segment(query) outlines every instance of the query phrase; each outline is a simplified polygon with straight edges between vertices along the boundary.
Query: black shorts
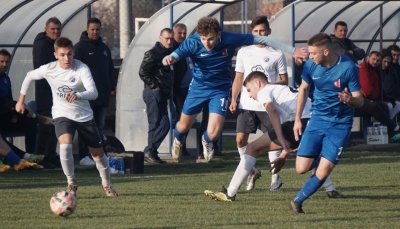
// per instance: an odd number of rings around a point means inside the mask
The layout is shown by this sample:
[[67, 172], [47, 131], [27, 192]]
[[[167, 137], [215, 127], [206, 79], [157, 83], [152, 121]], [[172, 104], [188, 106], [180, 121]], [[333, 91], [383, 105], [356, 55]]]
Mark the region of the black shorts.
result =
[[102, 147], [103, 143], [103, 141], [99, 131], [93, 118], [92, 120], [85, 122], [77, 122], [69, 119], [67, 118], [62, 117], [54, 119], [55, 130], [57, 138], [66, 133], [70, 134], [74, 137], [75, 131], [77, 131], [79, 135], [88, 146], [94, 148], [98, 148]]
[[264, 133], [270, 130], [272, 130], [272, 126], [267, 112], [259, 111], [253, 111], [241, 109], [239, 109], [238, 114], [237, 120], [236, 131], [238, 133], [244, 133], [248, 134], [252, 133], [256, 133], [257, 129], [259, 129]]
[[[294, 126], [294, 121], [288, 121], [290, 122], [286, 122], [281, 125], [283, 134], [285, 138], [290, 144], [290, 148], [293, 149], [297, 148], [299, 144], [300, 140], [298, 141], [295, 140], [293, 128]], [[275, 130], [270, 130], [269, 129], [268, 134], [271, 140], [272, 141], [276, 144], [280, 145], [280, 144], [274, 131]], [[307, 124], [309, 119], [307, 118], [303, 119], [301, 119], [302, 125], [303, 134]]]

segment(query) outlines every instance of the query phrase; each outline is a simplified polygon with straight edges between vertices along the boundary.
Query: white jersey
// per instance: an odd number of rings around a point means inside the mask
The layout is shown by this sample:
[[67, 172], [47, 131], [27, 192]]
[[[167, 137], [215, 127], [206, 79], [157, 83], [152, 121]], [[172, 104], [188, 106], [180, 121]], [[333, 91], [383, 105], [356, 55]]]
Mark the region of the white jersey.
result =
[[[267, 46], [265, 47], [257, 47], [255, 44], [250, 46], [243, 47], [238, 51], [235, 71], [244, 74], [244, 80], [252, 71], [259, 71], [265, 73], [270, 83], [275, 83], [280, 74], [287, 74], [287, 67], [286, 60], [284, 54], [280, 51]], [[249, 96], [247, 91], [245, 87], [242, 87], [239, 106], [240, 109], [243, 109], [255, 111], [265, 111], [264, 107], [263, 107]]]
[[[82, 62], [74, 59], [72, 67], [68, 69], [64, 69], [60, 67], [57, 61], [52, 62], [27, 73], [27, 75], [22, 84], [21, 90], [21, 94], [26, 95], [27, 91], [32, 80], [46, 79], [50, 86], [52, 91], [53, 102], [52, 113], [53, 119], [63, 117], [79, 122], [85, 122], [93, 119], [93, 113], [88, 100], [93, 100], [97, 98], [98, 93], [89, 68]], [[65, 98], [65, 97], [68, 92], [76, 92], [77, 100], [70, 104]]]
[[[297, 104], [297, 99], [298, 93], [294, 91], [289, 86], [272, 84], [268, 84], [262, 89], [258, 92], [257, 96], [257, 100], [259, 104], [263, 106], [267, 103], [272, 102], [275, 106], [279, 112], [281, 123], [289, 121], [294, 121], [295, 117], [296, 110]], [[302, 118], [310, 118], [311, 114], [310, 112], [311, 106], [311, 100], [307, 99], [302, 115]]]

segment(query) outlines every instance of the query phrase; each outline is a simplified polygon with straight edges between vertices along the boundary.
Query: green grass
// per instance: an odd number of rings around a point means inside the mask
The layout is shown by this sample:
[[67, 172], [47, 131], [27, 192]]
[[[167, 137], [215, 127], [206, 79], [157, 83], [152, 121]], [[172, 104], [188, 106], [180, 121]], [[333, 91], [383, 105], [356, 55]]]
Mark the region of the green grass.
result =
[[304, 203], [305, 215], [295, 216], [288, 210], [288, 202], [296, 193], [309, 175], [296, 175], [293, 168], [294, 159], [290, 159], [281, 173], [284, 183], [282, 189], [272, 193], [268, 191], [270, 180], [265, 159], [259, 158], [258, 167], [262, 168], [263, 176], [258, 182], [254, 191], [250, 193], [239, 192], [235, 202], [227, 203], [213, 201], [202, 195], [205, 189], [219, 190], [221, 186], [228, 183], [238, 162], [236, 153], [225, 153], [223, 158], [218, 158], [210, 164], [196, 164], [192, 163], [146, 166], [144, 174], [113, 175], [113, 184], [121, 196], [114, 199], [105, 199], [96, 169], [78, 169], [76, 173], [80, 187], [78, 191], [78, 206], [75, 213], [66, 219], [53, 215], [49, 209], [49, 200], [52, 194], [65, 188], [65, 179], [62, 171], [33, 171], [11, 172], [0, 174], [0, 195], [1, 199], [0, 228], [400, 228], [400, 152], [357, 152], [345, 152], [341, 163], [334, 171], [332, 178], [339, 191], [346, 195], [345, 199], [328, 199], [325, 193], [321, 190]]

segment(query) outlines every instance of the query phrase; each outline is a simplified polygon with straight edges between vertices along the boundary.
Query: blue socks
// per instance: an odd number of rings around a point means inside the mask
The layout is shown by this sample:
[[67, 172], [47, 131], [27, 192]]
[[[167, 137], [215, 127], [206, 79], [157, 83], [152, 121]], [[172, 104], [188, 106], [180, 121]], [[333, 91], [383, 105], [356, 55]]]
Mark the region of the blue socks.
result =
[[187, 134], [180, 133], [177, 129], [176, 127], [174, 130], [174, 135], [176, 139], [180, 142], [183, 142], [186, 135]]
[[323, 180], [321, 180], [314, 174], [306, 181], [303, 187], [297, 194], [293, 200], [300, 203], [307, 199], [319, 189], [325, 181], [325, 179]]
[[11, 166], [18, 165], [20, 161], [20, 158], [16, 155], [14, 151], [10, 150], [4, 157], [4, 161]]

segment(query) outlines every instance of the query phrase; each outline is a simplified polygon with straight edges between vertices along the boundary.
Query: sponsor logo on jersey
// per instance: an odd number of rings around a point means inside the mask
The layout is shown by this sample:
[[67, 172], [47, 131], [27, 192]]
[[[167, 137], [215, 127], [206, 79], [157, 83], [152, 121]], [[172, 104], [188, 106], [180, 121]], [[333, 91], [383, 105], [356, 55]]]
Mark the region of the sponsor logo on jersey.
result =
[[209, 54], [205, 53], [200, 53], [200, 56], [203, 57], [207, 56]]
[[58, 90], [56, 94], [57, 94], [58, 97], [63, 98], [64, 98], [66, 94], [73, 91], [69, 86], [65, 85], [62, 86], [57, 89]]
[[89, 52], [88, 54], [89, 56], [94, 54], [94, 52]]

